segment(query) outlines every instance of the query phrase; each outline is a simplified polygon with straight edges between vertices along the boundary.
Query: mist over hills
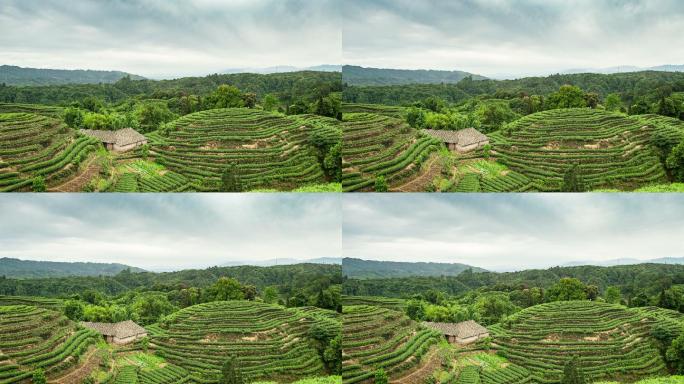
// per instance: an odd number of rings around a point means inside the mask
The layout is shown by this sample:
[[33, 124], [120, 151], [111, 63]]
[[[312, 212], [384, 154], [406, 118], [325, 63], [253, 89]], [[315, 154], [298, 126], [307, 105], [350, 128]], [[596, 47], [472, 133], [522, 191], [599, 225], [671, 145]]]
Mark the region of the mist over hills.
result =
[[285, 66], [276, 66], [257, 68], [235, 68], [227, 69], [222, 72], [228, 74], [245, 73], [265, 74], [290, 72], [307, 71], [332, 72], [342, 72], [342, 65], [324, 64], [320, 65], [307, 67], [300, 67], [284, 65]]

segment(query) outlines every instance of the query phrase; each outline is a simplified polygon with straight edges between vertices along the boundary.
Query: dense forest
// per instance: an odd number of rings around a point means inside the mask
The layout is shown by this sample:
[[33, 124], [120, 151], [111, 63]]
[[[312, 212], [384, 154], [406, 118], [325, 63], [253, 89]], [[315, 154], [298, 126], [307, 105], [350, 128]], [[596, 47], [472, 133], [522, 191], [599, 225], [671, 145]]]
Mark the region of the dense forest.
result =
[[466, 270], [470, 269], [474, 272], [484, 272], [485, 270], [480, 268], [469, 266], [464, 264], [454, 263], [414, 262], [416, 263], [402, 262], [365, 260], [353, 258], [344, 258], [342, 264], [342, 272], [345, 277], [361, 279], [370, 278], [407, 277], [412, 276], [455, 276]]
[[363, 86], [416, 84], [454, 84], [469, 76], [476, 80], [486, 79], [485, 77], [458, 70], [451, 71], [441, 70], [413, 70], [391, 69], [368, 68], [357, 66], [346, 65], [342, 67], [343, 81], [346, 85]]
[[4, 257], [0, 259], [0, 276], [8, 277], [17, 279], [26, 278], [62, 277], [73, 276], [88, 276], [115, 275], [124, 270], [128, 270], [132, 272], [143, 272], [143, 269], [115, 263], [70, 262], [54, 262], [44, 261], [22, 260]]
[[510, 99], [530, 97], [534, 95], [546, 97], [555, 92], [563, 85], [576, 86], [589, 93], [596, 93], [601, 99], [612, 93], [618, 93], [628, 108], [642, 101], [653, 102], [669, 96], [674, 92], [684, 91], [684, 72], [668, 72], [646, 71], [640, 72], [605, 74], [586, 73], [576, 74], [558, 74], [545, 77], [529, 77], [512, 80], [478, 80], [473, 77], [467, 77], [455, 84], [419, 84], [380, 86], [356, 86], [344, 84], [344, 102], [367, 103], [394, 105], [409, 105], [417, 101], [432, 97], [436, 97], [451, 103], [458, 103], [472, 97], [482, 96], [487, 98]]
[[457, 276], [443, 276], [435, 277], [423, 276], [377, 279], [354, 279], [346, 278], [344, 284], [344, 293], [349, 295], [378, 296], [401, 298], [409, 298], [414, 295], [437, 291], [447, 295], [461, 295], [476, 291], [484, 292], [497, 291], [513, 294], [525, 294], [534, 289], [544, 293], [564, 278], [576, 279], [595, 290], [595, 295], [602, 294], [610, 287], [618, 287], [621, 293], [621, 299], [628, 303], [648, 297], [648, 301], [656, 300], [664, 292], [675, 295], [679, 304], [684, 311], [684, 291], [680, 285], [684, 283], [684, 265], [650, 264], [637, 264], [605, 267], [589, 266], [555, 267], [547, 269], [535, 269], [502, 273], [465, 271]]
[[69, 84], [88, 84], [113, 83], [127, 76], [134, 80], [140, 80], [144, 79], [143, 77], [119, 71], [79, 70], [67, 70], [36, 68], [25, 68], [16, 66], [0, 65], [0, 82], [7, 85], [28, 86], [54, 85]]
[[215, 267], [202, 270], [188, 270], [162, 273], [142, 272], [136, 273], [125, 270], [114, 276], [45, 278], [39, 279], [12, 279], [3, 277], [0, 281], [0, 295], [65, 299], [75, 307], [80, 319], [95, 321], [121, 321], [129, 317], [147, 324], [155, 322], [162, 316], [178, 309], [201, 303], [222, 300], [260, 300], [292, 307], [315, 306], [326, 309], [337, 310], [341, 308], [340, 297], [341, 271], [339, 265], [310, 264], [266, 267], [245, 266], [227, 267]]

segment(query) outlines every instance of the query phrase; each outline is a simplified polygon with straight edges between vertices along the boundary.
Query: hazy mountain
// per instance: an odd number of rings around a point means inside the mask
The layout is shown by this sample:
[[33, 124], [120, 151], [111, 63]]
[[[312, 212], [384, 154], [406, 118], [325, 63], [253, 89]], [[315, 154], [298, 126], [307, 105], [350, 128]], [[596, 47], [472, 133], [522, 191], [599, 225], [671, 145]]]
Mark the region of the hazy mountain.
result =
[[288, 265], [301, 264], [305, 263], [316, 264], [342, 264], [342, 258], [326, 257], [310, 259], [303, 260], [305, 259], [284, 258], [263, 260], [256, 261], [248, 260], [241, 260], [228, 262], [222, 265], [224, 266], [238, 266], [242, 265], [263, 266]]
[[46, 69], [30, 68], [26, 68], [15, 66], [2, 65], [0, 68], [0, 82], [9, 85], [29, 86], [51, 85], [74, 84], [87, 84], [114, 83], [124, 77], [129, 76], [135, 80], [145, 79], [140, 76], [118, 71], [78, 70]]
[[614, 259], [603, 261], [575, 261], [563, 264], [563, 266], [580, 266], [584, 265], [603, 266], [630, 265], [649, 263], [660, 264], [684, 264], [684, 257], [662, 257], [664, 258], [659, 258], [644, 260], [635, 259], [631, 258], [622, 258]]
[[417, 84], [426, 84], [457, 83], [464, 78], [468, 76], [472, 76], [474, 80], [482, 80], [486, 77], [462, 71], [428, 70], [385, 69], [373, 68], [369, 68], [357, 66], [346, 65], [342, 67], [342, 73], [343, 81], [349, 85], [365, 86], [374, 85], [394, 85]]
[[606, 74], [630, 72], [647, 71], [655, 71], [678, 72], [684, 72], [684, 65], [659, 65], [661, 66], [648, 67], [626, 66], [619, 66], [603, 68], [578, 68], [566, 70], [561, 73], [567, 74], [584, 73], [593, 73]]
[[342, 267], [343, 275], [352, 278], [362, 279], [367, 278], [381, 278], [398, 277], [421, 276], [455, 276], [468, 269], [472, 269], [475, 272], [487, 272], [484, 269], [459, 263], [412, 262], [376, 261], [351, 258], [344, 258], [342, 261]]
[[15, 278], [19, 279], [28, 278], [58, 277], [79, 276], [112, 276], [117, 274], [123, 270], [129, 269], [133, 272], [144, 272], [143, 269], [138, 268], [116, 263], [64, 262], [36, 261], [15, 259], [16, 258], [0, 258], [0, 275], [9, 278]]
[[260, 68], [232, 68], [222, 72], [228, 74], [243, 73], [251, 73], [262, 74], [281, 73], [303, 71], [335, 72], [341, 72], [343, 66], [325, 64], [309, 67], [281, 66], [266, 67]]

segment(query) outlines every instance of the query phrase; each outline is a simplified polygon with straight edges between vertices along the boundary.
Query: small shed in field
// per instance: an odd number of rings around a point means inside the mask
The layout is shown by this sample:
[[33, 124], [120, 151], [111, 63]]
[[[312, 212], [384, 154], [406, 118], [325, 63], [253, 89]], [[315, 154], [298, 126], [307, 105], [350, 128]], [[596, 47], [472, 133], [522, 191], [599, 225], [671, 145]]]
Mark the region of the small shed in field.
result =
[[478, 149], [489, 143], [488, 137], [474, 128], [468, 128], [457, 131], [447, 130], [440, 130], [426, 129], [425, 132], [429, 135], [438, 139], [445, 143], [450, 150], [463, 153]]
[[81, 130], [80, 132], [88, 136], [94, 137], [102, 142], [106, 149], [118, 152], [124, 152], [147, 143], [147, 138], [143, 135], [131, 128], [125, 128], [114, 131], [100, 130]]
[[472, 343], [489, 336], [489, 331], [483, 326], [472, 320], [456, 323], [426, 322], [422, 323], [427, 327], [441, 332], [450, 343], [459, 344], [463, 345]]
[[147, 336], [147, 331], [141, 326], [130, 320], [115, 323], [84, 322], [80, 322], [84, 327], [92, 329], [103, 335], [103, 336], [108, 343], [119, 344], [127, 344], [135, 341]]

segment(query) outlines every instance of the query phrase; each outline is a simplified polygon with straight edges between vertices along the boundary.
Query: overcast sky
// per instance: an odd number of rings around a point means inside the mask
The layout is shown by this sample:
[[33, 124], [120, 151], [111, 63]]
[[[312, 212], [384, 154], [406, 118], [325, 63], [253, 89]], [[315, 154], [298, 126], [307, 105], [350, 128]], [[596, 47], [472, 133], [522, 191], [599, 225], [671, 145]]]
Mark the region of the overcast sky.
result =
[[148, 77], [177, 77], [183, 75], [204, 75], [242, 67], [267, 67], [288, 65], [302, 67], [324, 64], [341, 64], [341, 14], [338, 0], [113, 0], [103, 1], [81, 0], [54, 1], [34, 0], [1, 0], [0, 5], [0, 64], [42, 68], [120, 70]]
[[345, 64], [391, 68], [424, 69], [457, 69], [494, 77], [513, 74], [521, 75], [554, 73], [572, 68], [598, 68], [624, 65], [651, 66], [666, 64], [684, 64], [681, 47], [676, 43], [684, 33], [684, 4], [680, 0], [390, 0], [344, 0], [343, 51]]
[[475, 194], [415, 194], [369, 195], [348, 194], [343, 200], [343, 256], [373, 260], [458, 262], [494, 270], [514, 270], [554, 266], [576, 261], [597, 261], [621, 258], [651, 259], [662, 257], [684, 257], [682, 242], [684, 238], [684, 195], [676, 194]]
[[341, 241], [341, 209], [338, 194], [174, 194], [154, 195], [132, 194], [62, 195], [19, 194], [3, 196], [0, 200], [0, 256], [31, 260], [64, 261], [116, 262], [153, 270], [163, 270], [221, 265], [231, 261], [268, 260], [276, 258], [308, 259], [322, 257], [340, 257]]

